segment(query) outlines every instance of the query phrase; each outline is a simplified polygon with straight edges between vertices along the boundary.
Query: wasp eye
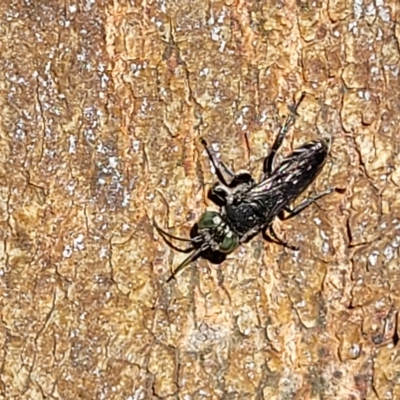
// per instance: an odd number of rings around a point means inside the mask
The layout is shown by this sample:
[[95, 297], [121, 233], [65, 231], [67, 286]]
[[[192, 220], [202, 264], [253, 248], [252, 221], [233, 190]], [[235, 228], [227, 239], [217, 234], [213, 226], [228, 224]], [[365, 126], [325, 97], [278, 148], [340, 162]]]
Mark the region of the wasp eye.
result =
[[214, 228], [220, 225], [222, 221], [222, 219], [219, 213], [214, 211], [206, 211], [200, 218], [198, 224], [197, 224], [199, 229]]
[[223, 253], [229, 253], [233, 251], [237, 247], [239, 243], [239, 239], [237, 235], [231, 232], [228, 232], [224, 237], [221, 244], [219, 246], [219, 250]]

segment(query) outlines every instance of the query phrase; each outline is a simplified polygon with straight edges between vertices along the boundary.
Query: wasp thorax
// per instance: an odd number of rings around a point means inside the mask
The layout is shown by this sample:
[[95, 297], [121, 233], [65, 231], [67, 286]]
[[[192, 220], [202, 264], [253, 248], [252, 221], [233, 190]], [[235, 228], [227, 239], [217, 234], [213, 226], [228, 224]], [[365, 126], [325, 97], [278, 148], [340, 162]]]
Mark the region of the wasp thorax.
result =
[[228, 231], [224, 236], [221, 243], [219, 245], [218, 249], [223, 253], [229, 253], [233, 251], [237, 248], [239, 244], [239, 240], [238, 236], [231, 231]]
[[222, 222], [222, 219], [219, 213], [214, 211], [205, 211], [207, 212], [203, 213], [199, 220], [197, 225], [199, 229], [206, 229], [215, 228], [219, 226]]

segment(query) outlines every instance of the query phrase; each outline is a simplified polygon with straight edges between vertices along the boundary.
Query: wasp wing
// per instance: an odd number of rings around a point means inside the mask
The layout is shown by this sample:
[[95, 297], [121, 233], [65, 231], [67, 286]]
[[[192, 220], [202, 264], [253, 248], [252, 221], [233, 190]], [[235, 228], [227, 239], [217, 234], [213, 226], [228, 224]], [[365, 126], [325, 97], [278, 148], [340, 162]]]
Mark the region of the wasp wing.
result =
[[323, 140], [317, 140], [305, 144], [295, 150], [278, 165], [270, 176], [265, 178], [258, 184], [249, 189], [245, 194], [242, 202], [262, 203], [266, 201], [270, 204], [267, 211], [271, 219], [278, 214], [282, 209], [293, 201], [313, 182], [321, 170], [326, 160], [328, 152], [328, 144]]

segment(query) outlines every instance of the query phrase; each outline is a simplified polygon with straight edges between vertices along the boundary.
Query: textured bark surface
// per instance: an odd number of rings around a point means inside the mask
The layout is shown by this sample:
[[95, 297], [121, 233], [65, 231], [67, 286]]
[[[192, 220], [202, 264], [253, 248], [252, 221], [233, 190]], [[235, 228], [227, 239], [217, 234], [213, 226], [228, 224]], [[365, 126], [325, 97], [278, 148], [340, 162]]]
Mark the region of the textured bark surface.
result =
[[[400, 6], [398, 0], [234, 1], [90, 1], [84, 2], [3, 0], [0, 4], [1, 55], [0, 82], [0, 292], [0, 397], [11, 399], [400, 399], [399, 310], [400, 258], [400, 76]], [[248, 169], [260, 177], [262, 162], [288, 109], [302, 90], [308, 93], [284, 146], [284, 153], [312, 138], [333, 137], [330, 159], [310, 192], [333, 185], [347, 190], [325, 198], [290, 221], [275, 224], [283, 239], [301, 248], [299, 254], [266, 242], [259, 236], [231, 254], [221, 266], [200, 258], [168, 285], [164, 281], [184, 256], [168, 247], [151, 226], [153, 218], [177, 235], [185, 236], [204, 210], [215, 208], [205, 196], [215, 177], [198, 139], [203, 136], [234, 170]]]

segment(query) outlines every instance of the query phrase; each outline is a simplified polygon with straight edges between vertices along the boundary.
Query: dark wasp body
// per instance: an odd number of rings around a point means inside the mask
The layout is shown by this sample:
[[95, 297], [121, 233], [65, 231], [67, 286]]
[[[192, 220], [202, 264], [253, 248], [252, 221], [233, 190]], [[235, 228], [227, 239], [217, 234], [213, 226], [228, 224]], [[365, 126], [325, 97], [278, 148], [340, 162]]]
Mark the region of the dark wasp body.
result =
[[[297, 148], [278, 165], [274, 167], [275, 156], [289, 128], [294, 122], [294, 117], [298, 107], [305, 96], [303, 92], [300, 100], [296, 103], [281, 129], [273, 145], [270, 153], [265, 159], [263, 165], [263, 177], [257, 184], [249, 173], [234, 174], [223, 162], [219, 162], [208, 147], [204, 139], [201, 140], [214, 167], [219, 181], [210, 191], [210, 197], [220, 208], [219, 212], [207, 211], [201, 216], [197, 224], [195, 235], [190, 239], [176, 237], [165, 231], [155, 224], [158, 231], [163, 237], [174, 249], [184, 252], [192, 252], [177, 268], [169, 278], [169, 282], [176, 273], [206, 251], [217, 252], [225, 254], [231, 253], [242, 243], [247, 241], [263, 230], [268, 239], [292, 249], [295, 248], [277, 238], [272, 225], [273, 219], [285, 210], [288, 214], [283, 219], [287, 219], [297, 214], [320, 198], [333, 192], [334, 188], [329, 189], [314, 196], [306, 199], [293, 209], [289, 208], [291, 204], [315, 179], [321, 170], [327, 158], [329, 150], [328, 143], [322, 139], [311, 141]], [[167, 238], [183, 241], [190, 242], [189, 248], [184, 250], [176, 248]]]

